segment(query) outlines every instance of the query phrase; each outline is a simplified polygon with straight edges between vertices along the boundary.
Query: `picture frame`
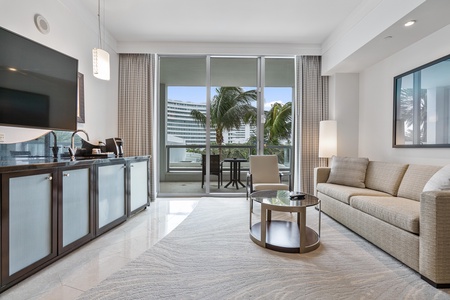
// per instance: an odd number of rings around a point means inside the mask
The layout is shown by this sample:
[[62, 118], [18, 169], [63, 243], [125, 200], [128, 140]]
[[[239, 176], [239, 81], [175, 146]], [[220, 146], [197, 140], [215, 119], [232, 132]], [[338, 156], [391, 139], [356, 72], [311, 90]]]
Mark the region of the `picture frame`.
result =
[[85, 123], [85, 116], [84, 97], [84, 74], [78, 72], [78, 77], [77, 81], [78, 87], [77, 100], [77, 122], [80, 123]]
[[392, 144], [393, 148], [450, 148], [450, 54], [409, 71], [394, 77], [394, 88], [393, 127]]

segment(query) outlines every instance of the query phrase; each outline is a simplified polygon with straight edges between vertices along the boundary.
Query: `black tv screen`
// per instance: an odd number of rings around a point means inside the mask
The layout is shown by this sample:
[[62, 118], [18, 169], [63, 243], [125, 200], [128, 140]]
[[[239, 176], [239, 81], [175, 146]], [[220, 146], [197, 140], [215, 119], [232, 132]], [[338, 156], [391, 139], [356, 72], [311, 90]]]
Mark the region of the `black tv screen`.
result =
[[77, 85], [78, 61], [73, 58], [9, 31], [0, 27], [0, 125], [61, 130], [77, 130]]

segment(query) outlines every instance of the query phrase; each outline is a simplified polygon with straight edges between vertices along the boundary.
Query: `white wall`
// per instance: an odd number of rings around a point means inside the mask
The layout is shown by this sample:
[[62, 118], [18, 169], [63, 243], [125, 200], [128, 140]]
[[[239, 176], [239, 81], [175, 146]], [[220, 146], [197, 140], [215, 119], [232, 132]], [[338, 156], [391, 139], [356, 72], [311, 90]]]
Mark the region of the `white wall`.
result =
[[250, 43], [202, 43], [180, 42], [168, 42], [164, 43], [146, 42], [118, 42], [118, 53], [153, 53], [164, 54], [185, 55], [189, 54], [196, 55], [196, 54], [203, 55], [207, 54], [212, 55], [283, 55], [291, 56], [296, 55], [321, 55], [321, 49], [320, 45], [313, 44], [309, 45], [291, 43], [293, 44], [272, 44]]
[[[85, 102], [85, 114], [86, 124], [79, 123], [77, 128], [86, 130], [89, 134], [91, 141], [96, 142], [105, 138], [117, 136], [118, 128], [118, 56], [115, 52], [116, 46], [114, 41], [110, 39], [103, 47], [110, 53], [111, 63], [111, 81], [102, 81], [92, 76], [92, 48], [98, 47], [98, 28], [96, 15], [92, 15], [75, 1], [71, 0], [0, 0], [0, 26], [75, 58], [79, 61], [78, 70], [84, 74]], [[19, 135], [33, 134], [31, 130], [20, 128], [0, 127], [0, 133], [5, 133], [5, 143], [13, 137]], [[46, 35], [40, 33], [34, 25], [34, 15], [37, 13], [41, 14], [50, 23], [50, 32]]]
[[330, 109], [329, 118], [337, 121], [337, 134], [338, 142], [337, 155], [344, 156], [354, 157], [358, 156], [358, 133], [359, 111], [359, 74], [351, 73], [347, 74], [340, 73], [330, 76]]
[[322, 74], [332, 74], [335, 68], [339, 66], [343, 61], [368, 43], [377, 36], [420, 5], [426, 0], [411, 0], [407, 1], [401, 0], [365, 0], [351, 13], [343, 23], [338, 26], [322, 45]]
[[450, 54], [450, 26], [447, 26], [431, 35], [378, 63], [360, 73], [359, 100], [359, 156], [368, 157], [372, 160], [392, 161], [423, 164], [441, 165], [450, 163], [450, 148], [434, 149], [418, 149], [410, 148], [406, 149], [392, 148], [393, 97], [393, 77], [441, 57]]

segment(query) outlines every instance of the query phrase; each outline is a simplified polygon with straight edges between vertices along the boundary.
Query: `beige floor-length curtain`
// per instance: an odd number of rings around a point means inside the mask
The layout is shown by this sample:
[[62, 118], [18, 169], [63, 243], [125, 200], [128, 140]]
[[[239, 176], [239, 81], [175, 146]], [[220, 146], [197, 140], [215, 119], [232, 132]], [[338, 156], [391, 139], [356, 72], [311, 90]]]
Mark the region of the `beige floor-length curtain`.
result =
[[297, 59], [297, 73], [298, 77], [297, 90], [297, 97], [299, 118], [297, 120], [295, 129], [297, 134], [296, 147], [299, 151], [298, 160], [299, 171], [297, 173], [300, 177], [300, 190], [309, 193], [314, 194], [313, 185], [313, 169], [324, 164], [324, 159], [318, 157], [319, 134], [319, 127], [320, 121], [328, 119], [329, 111], [329, 101], [328, 76], [321, 76], [321, 56], [299, 56]]
[[[119, 129], [119, 137], [123, 138], [124, 142], [124, 152], [126, 156], [153, 155], [153, 147], [152, 143], [153, 137], [152, 118], [154, 87], [154, 70], [155, 66], [154, 61], [154, 55], [150, 54], [120, 54], [119, 59], [119, 105], [118, 109]], [[153, 182], [154, 177], [152, 164], [150, 161], [150, 182]], [[152, 187], [151, 196], [152, 202], [154, 198], [153, 188]]]

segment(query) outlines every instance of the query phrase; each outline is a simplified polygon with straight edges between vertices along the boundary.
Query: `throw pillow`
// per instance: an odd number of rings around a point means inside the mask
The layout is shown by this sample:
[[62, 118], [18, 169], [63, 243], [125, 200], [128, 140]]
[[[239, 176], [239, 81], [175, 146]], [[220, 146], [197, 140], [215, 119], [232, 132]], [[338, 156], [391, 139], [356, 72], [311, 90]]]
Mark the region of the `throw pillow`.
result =
[[333, 156], [331, 159], [331, 167], [330, 174], [328, 178], [327, 183], [331, 183], [338, 184], [355, 187], [365, 188], [365, 179], [367, 166], [369, 161], [368, 158], [361, 158], [343, 157]]
[[423, 191], [449, 190], [450, 188], [450, 164], [445, 166], [436, 172], [429, 180], [425, 185]]

